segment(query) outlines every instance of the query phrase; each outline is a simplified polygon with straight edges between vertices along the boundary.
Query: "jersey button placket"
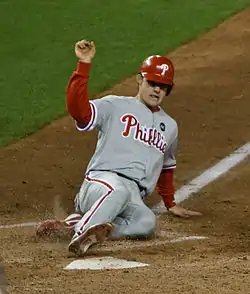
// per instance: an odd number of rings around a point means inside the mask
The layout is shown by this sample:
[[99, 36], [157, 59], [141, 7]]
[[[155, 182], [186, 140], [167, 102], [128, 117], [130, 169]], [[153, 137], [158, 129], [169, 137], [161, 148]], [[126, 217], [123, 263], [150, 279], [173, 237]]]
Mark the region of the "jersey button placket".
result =
[[[152, 138], [153, 137], [151, 137], [149, 142], [147, 150], [148, 150], [147, 154], [145, 168], [146, 166], [146, 175], [149, 176], [151, 172], [151, 164], [150, 160], [151, 158], [151, 154], [154, 150], [153, 151], [154, 147], [151, 142]], [[151, 128], [153, 131], [154, 125], [154, 116], [152, 112], [151, 114], [151, 119], [150, 126], [148, 126], [149, 130]], [[153, 136], [153, 133], [150, 135]]]

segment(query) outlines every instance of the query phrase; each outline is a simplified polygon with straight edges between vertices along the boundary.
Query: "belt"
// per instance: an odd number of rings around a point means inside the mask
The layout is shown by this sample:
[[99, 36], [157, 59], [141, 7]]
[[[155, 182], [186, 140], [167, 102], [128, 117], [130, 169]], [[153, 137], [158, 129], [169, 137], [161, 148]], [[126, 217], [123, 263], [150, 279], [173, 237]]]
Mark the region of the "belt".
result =
[[141, 186], [138, 181], [135, 180], [123, 174], [118, 172], [113, 172], [117, 174], [117, 175], [132, 181], [136, 183], [138, 187], [140, 192], [145, 192], [146, 194], [146, 188]]
[[112, 172], [117, 174], [119, 176], [134, 182], [136, 183], [139, 189], [140, 193], [144, 193], [144, 195], [148, 194], [145, 192], [147, 192], [146, 188], [141, 186], [138, 181], [127, 176], [122, 173], [117, 172], [112, 170], [98, 170], [101, 171]]

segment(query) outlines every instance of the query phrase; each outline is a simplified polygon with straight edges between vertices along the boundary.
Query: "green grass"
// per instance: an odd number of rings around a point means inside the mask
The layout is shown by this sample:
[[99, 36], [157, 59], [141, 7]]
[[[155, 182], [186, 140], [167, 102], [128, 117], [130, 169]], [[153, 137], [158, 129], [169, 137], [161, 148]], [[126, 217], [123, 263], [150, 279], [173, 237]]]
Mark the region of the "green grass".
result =
[[194, 38], [215, 26], [220, 22], [235, 13], [250, 5], [250, 0], [128, 0], [124, 1], [114, 0], [76, 0], [72, 1], [60, 0], [0, 0], [0, 22], [1, 26], [0, 37], [1, 42], [0, 49], [0, 146], [7, 145], [12, 141], [34, 132], [45, 124], [65, 114], [65, 89], [71, 72], [75, 69], [76, 61], [73, 49], [75, 41], [84, 38], [94, 40], [97, 47], [97, 54], [91, 72], [90, 93], [95, 94], [108, 88], [125, 77], [136, 72], [141, 62], [149, 54], [163, 54]]

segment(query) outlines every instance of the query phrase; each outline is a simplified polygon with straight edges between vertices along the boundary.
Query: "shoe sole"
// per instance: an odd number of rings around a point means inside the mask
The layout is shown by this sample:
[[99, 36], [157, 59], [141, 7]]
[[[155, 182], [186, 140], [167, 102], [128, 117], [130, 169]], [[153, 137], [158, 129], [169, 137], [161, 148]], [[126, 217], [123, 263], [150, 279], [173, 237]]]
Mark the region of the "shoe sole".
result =
[[74, 234], [74, 227], [66, 226], [62, 221], [54, 220], [48, 220], [38, 226], [36, 232], [36, 236], [40, 238], [50, 238], [50, 239], [67, 237], [72, 238]]
[[74, 227], [77, 222], [81, 220], [82, 216], [79, 214], [75, 214], [70, 215], [63, 220], [49, 219], [38, 225], [37, 229], [36, 230], [36, 236], [39, 237], [49, 237], [56, 238], [61, 237], [68, 236], [72, 238], [74, 234]]
[[76, 239], [71, 241], [71, 242], [68, 247], [69, 252], [76, 253], [74, 254], [80, 255], [84, 255], [88, 249], [92, 246], [97, 243], [103, 243], [108, 235], [110, 234], [113, 228], [112, 224], [108, 223], [104, 223], [106, 224], [100, 224], [94, 225], [90, 227], [81, 235]]

